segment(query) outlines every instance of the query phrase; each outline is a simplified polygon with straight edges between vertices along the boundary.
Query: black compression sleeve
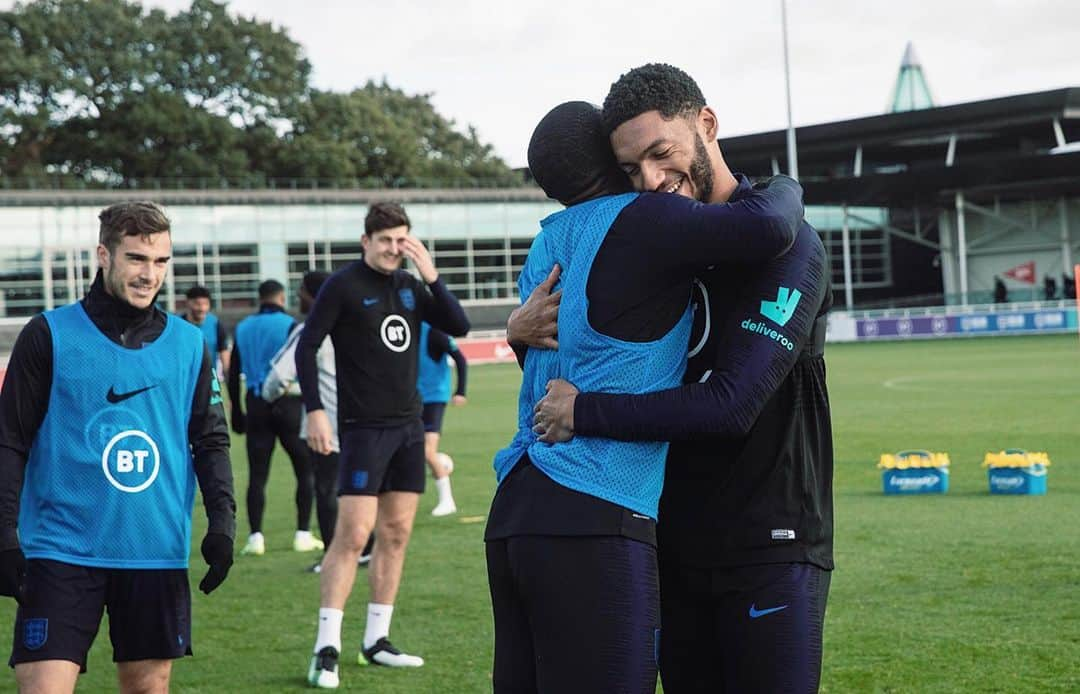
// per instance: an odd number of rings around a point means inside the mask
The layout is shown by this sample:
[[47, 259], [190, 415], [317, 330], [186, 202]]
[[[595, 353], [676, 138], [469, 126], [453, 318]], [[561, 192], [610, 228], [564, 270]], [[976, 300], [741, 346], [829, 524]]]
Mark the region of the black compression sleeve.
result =
[[32, 443], [47, 411], [52, 379], [52, 351], [51, 334], [44, 316], [39, 315], [32, 319], [20, 332], [10, 357], [0, 397], [0, 550], [18, 547], [17, 529], [19, 502], [26, 464]]
[[200, 372], [193, 399], [188, 431], [188, 436], [194, 459], [194, 469], [202, 495], [208, 520], [208, 532], [220, 533], [231, 538], [235, 537], [235, 516], [236, 512], [230, 456], [230, 440], [217, 378], [213, 371], [213, 355], [205, 348]]
[[437, 362], [451, 352], [451, 348], [450, 337], [440, 330], [433, 328], [428, 331], [428, 343], [424, 347], [432, 360]]
[[456, 346], [452, 344], [452, 340], [447, 334], [433, 327], [428, 334], [428, 344], [424, 347], [432, 359], [437, 362], [448, 355], [454, 360], [457, 374], [457, 388], [454, 394], [464, 396], [466, 391], [467, 365], [466, 358]]
[[516, 359], [520, 369], [523, 370], [524, 368], [526, 356], [529, 348], [525, 345], [518, 343], [508, 343], [511, 348], [514, 352]]
[[455, 364], [457, 387], [454, 395], [466, 396], [467, 374], [467, 361], [463, 353], [458, 349], [450, 350], [450, 357], [454, 360]]
[[232, 408], [234, 412], [242, 409], [243, 398], [240, 392], [241, 357], [238, 345], [234, 340], [227, 377], [227, 387]]
[[[228, 348], [228, 336], [223, 323], [219, 320], [217, 324], [216, 332], [217, 344], [217, 348], [219, 352], [226, 351]], [[212, 355], [216, 358], [217, 355]]]

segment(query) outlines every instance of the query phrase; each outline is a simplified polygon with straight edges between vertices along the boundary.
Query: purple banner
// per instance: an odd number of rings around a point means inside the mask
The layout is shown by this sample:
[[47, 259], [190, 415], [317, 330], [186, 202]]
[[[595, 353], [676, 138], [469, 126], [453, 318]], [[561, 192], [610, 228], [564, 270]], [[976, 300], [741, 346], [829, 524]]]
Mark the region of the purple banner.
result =
[[1049, 310], [970, 314], [924, 317], [861, 319], [857, 320], [857, 335], [859, 339], [896, 339], [988, 334], [1017, 333], [1060, 332], [1076, 328], [1076, 311], [1054, 309]]

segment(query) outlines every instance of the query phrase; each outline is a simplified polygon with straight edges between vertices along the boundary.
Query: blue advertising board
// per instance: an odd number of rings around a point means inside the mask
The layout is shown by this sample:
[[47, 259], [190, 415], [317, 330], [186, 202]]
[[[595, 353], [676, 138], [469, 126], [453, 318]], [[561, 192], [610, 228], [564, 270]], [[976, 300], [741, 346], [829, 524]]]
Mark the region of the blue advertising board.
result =
[[937, 316], [868, 318], [857, 320], [857, 340], [926, 338], [985, 335], [1074, 332], [1077, 328], [1077, 313], [1075, 309], [1043, 309], [1024, 311], [1007, 311]]

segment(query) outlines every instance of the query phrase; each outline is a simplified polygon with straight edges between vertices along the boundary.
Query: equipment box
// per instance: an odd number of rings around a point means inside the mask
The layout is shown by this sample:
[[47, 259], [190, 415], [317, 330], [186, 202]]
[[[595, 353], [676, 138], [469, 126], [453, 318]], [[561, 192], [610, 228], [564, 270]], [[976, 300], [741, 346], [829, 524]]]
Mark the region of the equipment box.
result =
[[1046, 453], [1028, 453], [1021, 449], [1010, 449], [997, 453], [987, 453], [984, 464], [988, 469], [989, 490], [991, 494], [1032, 495], [1045, 495], [1047, 491], [1047, 467], [1050, 463]]
[[883, 469], [883, 490], [886, 495], [903, 494], [942, 494], [947, 492], [949, 483], [949, 460], [947, 454], [930, 452], [921, 450], [900, 451], [894, 455], [888, 454], [882, 455], [878, 467]]
[[1045, 495], [1047, 490], [1047, 469], [1041, 465], [1035, 465], [1028, 468], [992, 468], [988, 471], [990, 493], [995, 494]]

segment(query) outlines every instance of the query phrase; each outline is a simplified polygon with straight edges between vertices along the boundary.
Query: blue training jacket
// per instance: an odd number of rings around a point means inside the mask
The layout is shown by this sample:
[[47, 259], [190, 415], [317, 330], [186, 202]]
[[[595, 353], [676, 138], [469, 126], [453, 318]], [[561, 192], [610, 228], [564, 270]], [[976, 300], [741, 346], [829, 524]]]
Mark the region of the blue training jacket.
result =
[[235, 328], [235, 342], [240, 354], [241, 370], [245, 378], [247, 390], [260, 395], [263, 383], [269, 371], [271, 360], [286, 341], [294, 320], [291, 316], [283, 311], [269, 311], [265, 310], [243, 319]]

